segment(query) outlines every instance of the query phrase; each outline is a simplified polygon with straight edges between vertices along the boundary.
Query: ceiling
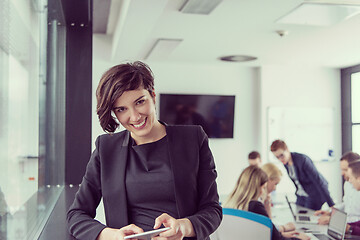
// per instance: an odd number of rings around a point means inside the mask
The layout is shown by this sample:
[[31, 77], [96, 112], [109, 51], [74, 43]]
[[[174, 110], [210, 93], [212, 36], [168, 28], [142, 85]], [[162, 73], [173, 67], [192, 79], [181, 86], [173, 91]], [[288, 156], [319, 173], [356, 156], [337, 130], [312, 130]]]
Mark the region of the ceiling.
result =
[[[111, 38], [111, 60], [121, 61], [126, 60], [144, 60], [171, 63], [212, 64], [220, 62], [219, 57], [230, 55], [248, 55], [258, 57], [255, 61], [236, 63], [223, 63], [249, 66], [278, 65], [291, 64], [311, 66], [322, 66], [336, 68], [342, 68], [360, 64], [360, 13], [347, 19], [328, 26], [317, 26], [313, 25], [276, 23], [276, 21], [304, 3], [312, 3], [316, 0], [222, 0], [210, 14], [194, 14], [184, 13], [179, 10], [187, 0], [94, 0], [94, 16], [93, 20], [94, 34]], [[150, 53], [158, 39], [171, 39], [170, 43], [163, 45], [159, 52]], [[342, 0], [346, 4], [360, 4], [360, 0]], [[277, 33], [278, 29], [288, 33], [283, 36]], [[334, 0], [329, 0], [325, 2], [334, 3]], [[315, 13], [315, 17], [319, 15]]]

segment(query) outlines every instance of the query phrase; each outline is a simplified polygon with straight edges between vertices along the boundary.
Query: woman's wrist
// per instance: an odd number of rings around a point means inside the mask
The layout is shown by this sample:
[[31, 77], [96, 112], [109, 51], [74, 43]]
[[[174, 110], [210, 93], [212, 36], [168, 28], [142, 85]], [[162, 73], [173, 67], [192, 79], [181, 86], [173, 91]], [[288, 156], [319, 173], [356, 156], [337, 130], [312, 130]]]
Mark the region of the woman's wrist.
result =
[[195, 233], [193, 226], [191, 222], [188, 218], [182, 218], [184, 219], [179, 219], [180, 223], [180, 226], [184, 227], [183, 228], [184, 233], [184, 237], [194, 237], [196, 236]]
[[107, 227], [105, 228], [101, 231], [96, 239], [96, 240], [100, 240], [107, 239], [107, 235], [111, 230], [111, 229]]

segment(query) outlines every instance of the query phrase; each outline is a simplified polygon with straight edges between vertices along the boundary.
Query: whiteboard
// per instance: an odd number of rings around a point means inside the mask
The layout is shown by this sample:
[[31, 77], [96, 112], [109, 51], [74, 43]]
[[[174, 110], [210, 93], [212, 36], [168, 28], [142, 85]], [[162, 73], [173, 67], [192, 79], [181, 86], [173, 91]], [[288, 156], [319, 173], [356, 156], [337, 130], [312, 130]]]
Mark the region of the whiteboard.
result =
[[280, 107], [269, 107], [267, 113], [267, 144], [269, 151], [268, 159], [272, 162], [279, 162], [270, 151], [270, 146], [274, 140], [279, 139], [285, 141], [290, 151], [302, 153], [309, 156], [314, 161], [330, 161], [334, 160], [334, 155], [333, 151], [334, 147], [334, 108], [302, 108]]

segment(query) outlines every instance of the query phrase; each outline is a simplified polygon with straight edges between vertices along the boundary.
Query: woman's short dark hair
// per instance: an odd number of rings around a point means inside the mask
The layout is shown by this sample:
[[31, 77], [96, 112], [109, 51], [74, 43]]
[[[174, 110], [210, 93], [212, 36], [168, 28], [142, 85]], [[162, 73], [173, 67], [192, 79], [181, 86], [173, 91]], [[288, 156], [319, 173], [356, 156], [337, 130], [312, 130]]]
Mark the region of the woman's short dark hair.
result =
[[103, 74], [96, 91], [97, 105], [97, 112], [101, 127], [106, 132], [114, 132], [119, 125], [111, 114], [116, 100], [126, 91], [135, 90], [141, 87], [149, 91], [150, 95], [152, 96], [154, 89], [154, 77], [152, 72], [148, 65], [139, 61], [134, 61], [136, 62], [120, 64], [112, 67]]

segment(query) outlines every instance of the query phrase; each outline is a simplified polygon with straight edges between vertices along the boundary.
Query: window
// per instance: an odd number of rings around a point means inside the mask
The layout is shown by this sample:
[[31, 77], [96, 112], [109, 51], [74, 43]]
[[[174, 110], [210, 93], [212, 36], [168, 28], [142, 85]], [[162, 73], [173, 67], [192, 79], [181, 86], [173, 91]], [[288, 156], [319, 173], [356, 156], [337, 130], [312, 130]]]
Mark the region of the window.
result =
[[[65, 31], [61, 26], [49, 24], [48, 11], [56, 4], [50, 4], [45, 0], [22, 1], [10, 0], [0, 0], [0, 7], [0, 167], [0, 239], [36, 239], [52, 210], [64, 184], [64, 170], [58, 167], [64, 165], [64, 133], [65, 97], [64, 64], [63, 64]], [[58, 23], [59, 19], [50, 18], [50, 23]]]
[[342, 116], [342, 149], [343, 153], [349, 151], [353, 151], [360, 154], [360, 65], [355, 66], [344, 69], [341, 70], [341, 82]]
[[352, 132], [352, 150], [355, 152], [360, 153], [360, 72], [355, 73], [351, 74], [351, 112]]

